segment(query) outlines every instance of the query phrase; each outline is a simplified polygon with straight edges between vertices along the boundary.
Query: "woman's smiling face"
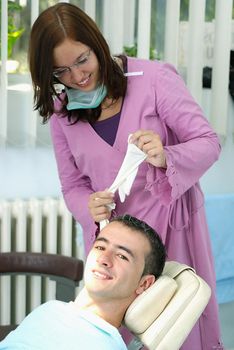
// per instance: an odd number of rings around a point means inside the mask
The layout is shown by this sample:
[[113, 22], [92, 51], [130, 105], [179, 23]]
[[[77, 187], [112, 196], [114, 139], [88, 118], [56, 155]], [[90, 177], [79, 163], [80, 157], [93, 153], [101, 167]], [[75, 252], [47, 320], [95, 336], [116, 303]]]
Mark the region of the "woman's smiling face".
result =
[[91, 91], [95, 89], [99, 81], [99, 64], [96, 56], [92, 50], [87, 46], [80, 42], [69, 39], [66, 38], [63, 42], [54, 49], [53, 60], [54, 58], [54, 66], [53, 73], [55, 77], [68, 87], [75, 89], [79, 89], [83, 91]]

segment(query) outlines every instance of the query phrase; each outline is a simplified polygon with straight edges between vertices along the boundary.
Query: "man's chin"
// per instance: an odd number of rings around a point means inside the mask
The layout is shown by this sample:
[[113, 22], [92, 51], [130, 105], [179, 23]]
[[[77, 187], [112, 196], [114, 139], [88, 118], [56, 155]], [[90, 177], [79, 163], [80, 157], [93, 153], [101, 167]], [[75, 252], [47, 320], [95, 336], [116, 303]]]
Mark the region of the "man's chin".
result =
[[107, 289], [109, 288], [97, 287], [90, 287], [90, 288], [86, 286], [88, 292], [91, 297], [95, 299], [109, 299], [112, 295], [113, 297], [113, 290]]

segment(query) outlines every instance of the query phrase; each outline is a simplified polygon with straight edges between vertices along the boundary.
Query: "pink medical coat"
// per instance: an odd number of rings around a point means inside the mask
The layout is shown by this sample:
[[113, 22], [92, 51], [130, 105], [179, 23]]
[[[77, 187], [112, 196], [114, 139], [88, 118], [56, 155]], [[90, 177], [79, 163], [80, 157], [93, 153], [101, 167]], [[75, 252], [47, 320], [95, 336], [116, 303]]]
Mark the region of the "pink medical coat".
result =
[[[87, 206], [89, 195], [93, 192], [105, 190], [112, 184], [118, 172], [126, 152], [128, 135], [140, 129], [152, 130], [159, 134], [164, 146], [167, 163], [167, 169], [156, 168], [144, 161], [140, 166], [129, 196], [121, 204], [117, 192], [115, 196], [116, 214], [128, 213], [147, 222], [160, 234], [167, 248], [168, 258], [193, 266], [198, 274], [206, 280], [215, 292], [215, 278], [210, 241], [204, 210], [204, 198], [198, 181], [210, 166], [219, 158], [220, 146], [217, 136], [205, 118], [201, 109], [191, 96], [182, 79], [171, 65], [155, 61], [142, 60], [134, 58], [127, 58], [128, 72], [143, 72], [143, 75], [129, 76], [127, 90], [123, 103], [119, 125], [114, 145], [110, 146], [97, 134], [89, 123], [80, 121], [73, 125], [69, 125], [67, 118], [61, 118], [55, 112], [50, 119], [51, 131], [62, 189], [67, 206], [75, 218], [83, 227], [86, 251], [89, 251], [95, 236], [96, 226], [91, 217]], [[219, 333], [218, 328], [217, 304], [213, 293], [212, 299], [200, 320], [200, 330], [198, 324], [185, 344], [183, 349], [196, 350], [202, 349], [207, 350], [218, 344]], [[60, 102], [56, 101], [56, 108], [59, 108]], [[199, 347], [200, 342], [203, 347]]]

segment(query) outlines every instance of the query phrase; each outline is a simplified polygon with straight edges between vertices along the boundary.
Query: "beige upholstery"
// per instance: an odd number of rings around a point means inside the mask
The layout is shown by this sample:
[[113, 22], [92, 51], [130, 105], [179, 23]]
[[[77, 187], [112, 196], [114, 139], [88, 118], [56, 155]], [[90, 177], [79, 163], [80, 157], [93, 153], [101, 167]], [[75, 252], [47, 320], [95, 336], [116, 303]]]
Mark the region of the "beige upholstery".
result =
[[178, 350], [183, 343], [204, 309], [208, 302], [211, 294], [210, 288], [204, 280], [196, 274], [191, 267], [172, 261], [166, 263], [162, 276], [146, 291], [142, 294], [130, 305], [125, 316], [125, 325], [151, 350]]

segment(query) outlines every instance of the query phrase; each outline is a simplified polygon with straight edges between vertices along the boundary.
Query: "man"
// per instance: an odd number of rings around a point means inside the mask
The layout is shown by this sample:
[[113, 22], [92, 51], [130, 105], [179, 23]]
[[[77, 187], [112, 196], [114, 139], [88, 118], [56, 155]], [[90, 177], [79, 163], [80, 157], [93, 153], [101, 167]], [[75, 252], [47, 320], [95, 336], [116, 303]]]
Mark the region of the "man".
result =
[[161, 273], [164, 267], [166, 254], [165, 249], [160, 238], [154, 230], [145, 223], [129, 215], [124, 215], [113, 219], [99, 234], [87, 258], [84, 274], [84, 287], [74, 302], [66, 303], [59, 301], [50, 301], [40, 306], [27, 316], [21, 324], [0, 343], [0, 349], [38, 349], [43, 350], [78, 349], [123, 350], [127, 349], [118, 330], [128, 307], [136, 297], [153, 284], [155, 280]]

